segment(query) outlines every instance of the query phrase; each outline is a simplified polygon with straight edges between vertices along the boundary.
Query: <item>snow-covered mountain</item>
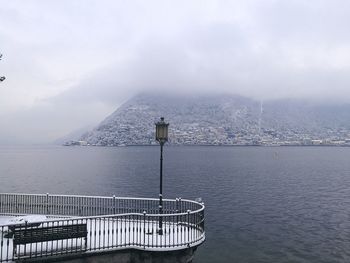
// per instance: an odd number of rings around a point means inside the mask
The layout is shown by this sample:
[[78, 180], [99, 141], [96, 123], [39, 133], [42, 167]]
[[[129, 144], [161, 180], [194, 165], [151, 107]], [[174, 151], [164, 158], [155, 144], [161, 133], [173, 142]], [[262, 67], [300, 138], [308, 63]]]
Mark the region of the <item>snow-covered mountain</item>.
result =
[[227, 95], [180, 96], [141, 94], [131, 99], [100, 123], [97, 127], [83, 135], [80, 140], [85, 141], [91, 145], [107, 146], [130, 145], [143, 145], [156, 144], [154, 136], [155, 127], [154, 123], [162, 116], [169, 124], [169, 144], [235, 145], [276, 144], [310, 144], [317, 139], [326, 142], [331, 142], [348, 139], [350, 135], [350, 105], [337, 106], [314, 104], [302, 101], [288, 100], [281, 100], [261, 102], [239, 96]]

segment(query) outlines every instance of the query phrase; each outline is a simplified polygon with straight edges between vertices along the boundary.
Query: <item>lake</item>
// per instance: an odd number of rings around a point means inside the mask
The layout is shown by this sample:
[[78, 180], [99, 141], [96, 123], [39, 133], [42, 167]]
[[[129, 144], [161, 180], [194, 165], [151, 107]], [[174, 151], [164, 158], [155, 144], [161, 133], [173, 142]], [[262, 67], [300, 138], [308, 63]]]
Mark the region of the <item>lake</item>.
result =
[[[342, 147], [230, 147], [198, 146], [194, 147], [164, 147], [164, 198], [180, 197], [190, 199], [201, 197], [206, 205], [206, 242], [197, 251], [195, 258], [196, 263], [224, 262], [350, 262], [350, 148]], [[0, 192], [46, 193], [144, 197], [158, 197], [159, 185], [159, 147], [80, 147], [40, 146], [36, 147], [0, 147]]]

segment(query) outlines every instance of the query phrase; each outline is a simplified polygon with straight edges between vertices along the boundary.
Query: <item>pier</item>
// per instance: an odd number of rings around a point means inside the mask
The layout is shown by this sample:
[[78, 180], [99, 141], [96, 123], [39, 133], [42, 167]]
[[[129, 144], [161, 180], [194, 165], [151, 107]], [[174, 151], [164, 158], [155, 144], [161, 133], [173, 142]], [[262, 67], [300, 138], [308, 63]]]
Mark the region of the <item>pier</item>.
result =
[[[0, 194], [0, 262], [60, 260], [85, 258], [86, 257], [115, 257], [122, 254], [125, 259], [125, 253], [137, 255], [142, 258], [149, 256], [156, 258], [160, 255], [166, 254], [179, 256], [184, 255], [183, 262], [189, 262], [194, 251], [205, 240], [204, 221], [204, 203], [179, 198], [175, 199], [163, 199], [162, 214], [159, 213], [158, 199], [140, 198], [102, 197], [91, 196], [16, 194]], [[162, 232], [159, 231], [159, 222], [162, 222]]]

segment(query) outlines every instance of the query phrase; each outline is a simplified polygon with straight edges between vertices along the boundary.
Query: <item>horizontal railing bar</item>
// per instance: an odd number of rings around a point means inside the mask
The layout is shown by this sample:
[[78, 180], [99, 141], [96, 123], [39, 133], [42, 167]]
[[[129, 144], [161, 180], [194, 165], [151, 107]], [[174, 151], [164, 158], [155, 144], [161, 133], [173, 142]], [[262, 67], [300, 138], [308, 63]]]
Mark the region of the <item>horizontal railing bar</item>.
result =
[[[203, 206], [200, 210], [192, 211], [184, 213], [166, 214], [147, 214], [146, 212], [145, 216], [143, 213], [129, 213], [110, 215], [91, 216], [83, 217], [77, 217], [79, 216], [67, 218], [56, 219], [41, 221], [35, 221], [35, 223], [41, 223], [39, 224], [45, 223], [58, 222], [70, 220], [78, 220], [99, 219], [105, 219], [118, 218], [130, 216], [143, 216], [159, 218], [160, 217], [169, 217], [184, 216], [196, 214], [204, 210]], [[0, 225], [0, 227], [3, 226], [24, 225], [25, 223], [12, 223], [8, 224]]]
[[[0, 193], [0, 195], [4, 195], [21, 196], [36, 196], [47, 197], [45, 196], [54, 197], [71, 197], [84, 198], [103, 199], [112, 199], [114, 198], [120, 200], [142, 200], [155, 201], [159, 201], [159, 199], [155, 198], [132, 197], [128, 197], [108, 196], [95, 196], [75, 195], [71, 195], [51, 194], [50, 193], [44, 194], [36, 194], [16, 193]], [[202, 204], [200, 203], [192, 200], [186, 199], [182, 199], [181, 197], [181, 201], [186, 202], [197, 204]], [[163, 201], [176, 202], [176, 199], [163, 199]]]

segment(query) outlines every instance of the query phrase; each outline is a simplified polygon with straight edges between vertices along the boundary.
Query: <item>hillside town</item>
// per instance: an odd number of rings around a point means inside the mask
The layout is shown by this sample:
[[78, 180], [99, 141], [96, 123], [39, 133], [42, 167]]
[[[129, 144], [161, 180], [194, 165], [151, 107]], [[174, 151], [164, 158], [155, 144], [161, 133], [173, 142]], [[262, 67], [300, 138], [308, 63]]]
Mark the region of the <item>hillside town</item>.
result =
[[280, 102], [264, 103], [250, 100], [240, 97], [226, 96], [190, 98], [185, 99], [181, 98], [160, 97], [149, 95], [141, 95], [132, 99], [118, 109], [93, 130], [83, 134], [79, 140], [66, 141], [65, 145], [98, 146], [157, 145], [154, 136], [154, 124], [160, 116], [164, 115], [169, 123], [169, 145], [244, 145], [275, 146], [290, 145], [310, 146], [314, 145], [341, 146], [350, 146], [350, 129], [337, 121], [334, 116], [324, 116], [317, 113], [321, 110], [300, 107], [292, 103], [285, 109], [278, 111], [275, 107], [281, 107]]

